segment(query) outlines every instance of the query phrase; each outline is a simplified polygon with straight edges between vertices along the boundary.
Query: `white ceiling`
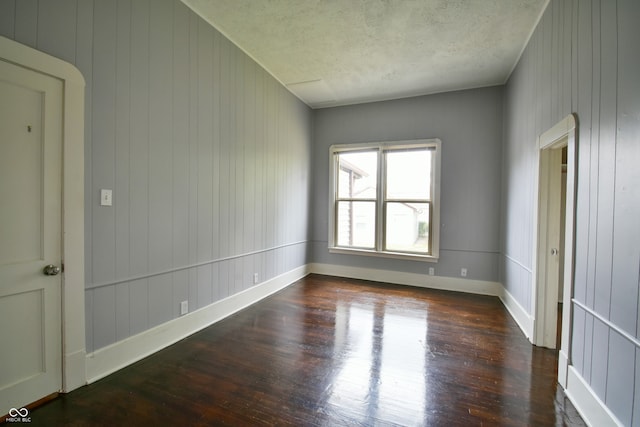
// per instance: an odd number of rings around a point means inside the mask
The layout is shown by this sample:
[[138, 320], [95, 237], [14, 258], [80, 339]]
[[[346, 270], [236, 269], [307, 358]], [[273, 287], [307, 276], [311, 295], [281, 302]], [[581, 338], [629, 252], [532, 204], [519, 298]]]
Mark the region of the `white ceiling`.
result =
[[181, 0], [211, 24], [256, 61], [304, 102], [314, 108], [351, 104], [502, 84], [507, 80], [549, 0]]

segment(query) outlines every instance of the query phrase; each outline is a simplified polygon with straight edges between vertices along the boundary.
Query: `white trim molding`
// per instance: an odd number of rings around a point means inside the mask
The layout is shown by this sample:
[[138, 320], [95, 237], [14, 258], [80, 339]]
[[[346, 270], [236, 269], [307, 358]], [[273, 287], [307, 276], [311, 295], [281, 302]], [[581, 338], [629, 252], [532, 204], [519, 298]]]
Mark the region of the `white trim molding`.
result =
[[565, 391], [566, 394], [578, 411], [587, 425], [594, 427], [624, 426], [617, 418], [598, 397], [584, 379], [580, 375], [573, 366], [569, 366], [567, 378], [567, 387]]
[[47, 75], [60, 79], [63, 83], [63, 174], [62, 207], [63, 225], [62, 252], [64, 267], [62, 278], [62, 345], [63, 351], [62, 390], [68, 392], [85, 384], [85, 368], [84, 361], [85, 343], [84, 258], [84, 97], [85, 81], [79, 70], [69, 63], [4, 37], [0, 36], [0, 60]]
[[507, 310], [527, 338], [531, 340], [533, 332], [533, 318], [511, 294], [504, 288], [502, 290], [502, 295], [500, 295], [500, 299]]
[[93, 352], [86, 356], [87, 376], [87, 382], [92, 383], [175, 343], [283, 289], [309, 274], [309, 267], [304, 265], [253, 287], [185, 315]]
[[330, 264], [312, 263], [310, 266], [311, 273], [357, 279], [434, 289], [493, 296], [501, 296], [503, 287], [500, 283], [495, 282], [455, 278], [397, 271], [384, 270], [364, 268]]
[[[577, 119], [574, 114], [570, 114], [554, 126], [540, 135], [537, 141], [537, 160], [535, 172], [533, 222], [536, 227], [532, 246], [533, 259], [531, 296], [532, 302], [533, 329], [530, 339], [533, 344], [552, 348], [556, 347], [557, 308], [556, 310], [558, 281], [549, 278], [556, 277], [547, 270], [547, 266], [554, 265], [553, 261], [557, 255], [549, 254], [552, 243], [559, 244], [559, 230], [553, 221], [548, 220], [553, 217], [560, 217], [560, 185], [562, 148], [566, 146], [567, 152], [565, 209], [564, 238], [564, 278], [562, 323], [561, 340], [561, 350], [566, 354], [570, 354], [570, 342], [569, 337], [572, 324], [572, 314], [571, 297], [573, 293], [575, 240], [574, 236], [577, 165]], [[558, 378], [561, 384], [566, 384], [566, 378]]]

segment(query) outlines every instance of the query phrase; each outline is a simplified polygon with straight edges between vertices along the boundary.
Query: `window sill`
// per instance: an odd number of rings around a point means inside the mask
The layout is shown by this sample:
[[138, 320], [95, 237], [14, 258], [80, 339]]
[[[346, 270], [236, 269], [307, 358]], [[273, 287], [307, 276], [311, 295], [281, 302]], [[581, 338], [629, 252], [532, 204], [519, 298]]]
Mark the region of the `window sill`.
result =
[[355, 255], [375, 257], [419, 261], [426, 262], [437, 263], [439, 259], [437, 256], [412, 254], [396, 252], [389, 252], [375, 251], [363, 249], [354, 249], [338, 247], [328, 247], [330, 253]]

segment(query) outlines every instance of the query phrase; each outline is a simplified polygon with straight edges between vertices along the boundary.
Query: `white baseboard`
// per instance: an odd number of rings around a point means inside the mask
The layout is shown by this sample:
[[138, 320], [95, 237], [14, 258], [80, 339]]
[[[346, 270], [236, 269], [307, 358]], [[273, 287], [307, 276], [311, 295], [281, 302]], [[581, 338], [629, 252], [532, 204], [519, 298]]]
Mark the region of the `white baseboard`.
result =
[[573, 366], [569, 366], [568, 370], [566, 394], [578, 411], [587, 425], [594, 427], [619, 426], [624, 426], [598, 397]]
[[290, 271], [286, 273], [205, 307], [98, 350], [86, 356], [86, 373], [87, 383], [92, 383], [164, 348], [204, 328], [225, 318], [290, 285], [309, 273], [309, 267], [305, 265]]
[[530, 341], [533, 335], [533, 319], [513, 296], [501, 285], [502, 291], [500, 298], [503, 304], [524, 334]]
[[558, 355], [558, 382], [562, 387], [562, 388], [566, 390], [568, 385], [568, 371], [570, 366], [567, 353], [563, 350], [559, 350]]
[[432, 276], [425, 274], [409, 273], [405, 272], [374, 269], [328, 264], [311, 263], [310, 267], [311, 273], [349, 278], [374, 281], [427, 288], [494, 296], [501, 296], [503, 287], [500, 283], [495, 282], [437, 276]]
[[84, 350], [80, 350], [72, 353], [67, 353], [64, 358], [64, 365], [63, 386], [62, 391], [66, 393], [78, 388], [86, 384], [86, 354]]

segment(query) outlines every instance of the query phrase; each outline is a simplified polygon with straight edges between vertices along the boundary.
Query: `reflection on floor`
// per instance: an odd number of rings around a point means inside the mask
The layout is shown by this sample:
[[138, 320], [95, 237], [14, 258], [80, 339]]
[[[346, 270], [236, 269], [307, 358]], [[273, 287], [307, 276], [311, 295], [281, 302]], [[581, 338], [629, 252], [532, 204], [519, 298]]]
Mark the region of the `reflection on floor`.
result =
[[150, 357], [89, 386], [63, 396], [31, 412], [32, 425], [293, 425], [297, 426], [392, 425], [466, 426], [473, 425], [585, 425], [556, 382], [557, 352], [531, 346], [497, 298], [311, 275], [282, 291]]

